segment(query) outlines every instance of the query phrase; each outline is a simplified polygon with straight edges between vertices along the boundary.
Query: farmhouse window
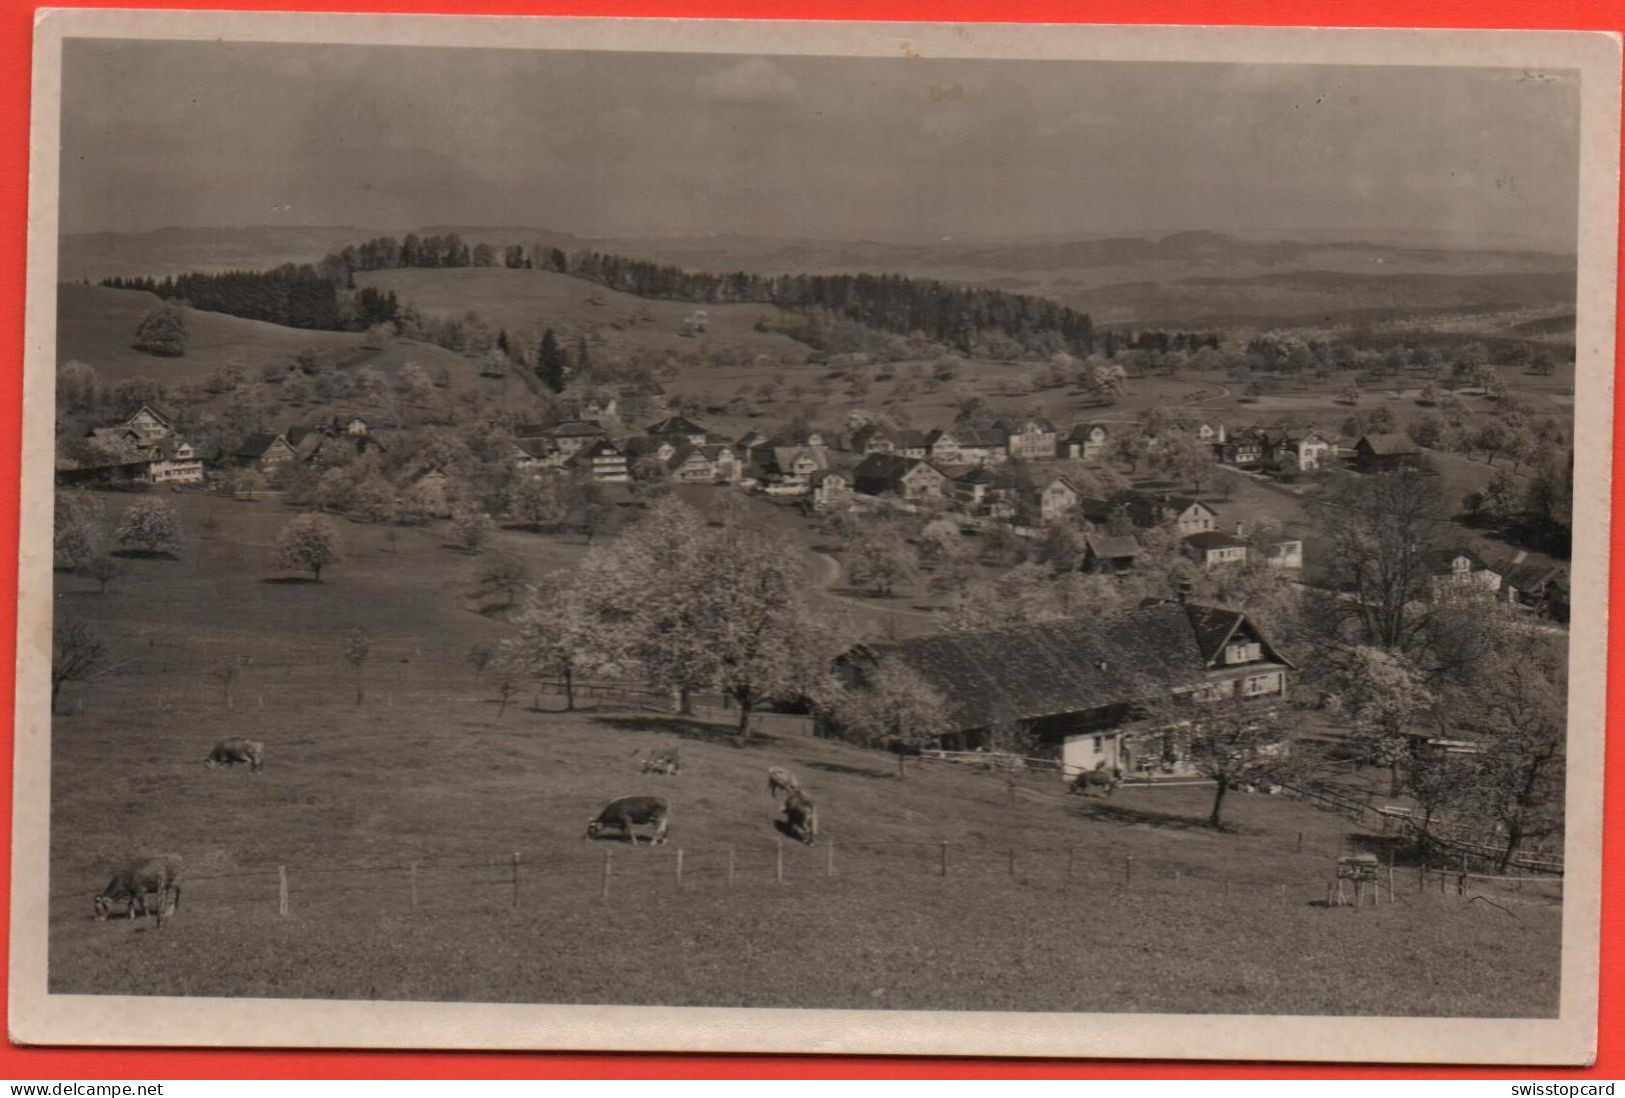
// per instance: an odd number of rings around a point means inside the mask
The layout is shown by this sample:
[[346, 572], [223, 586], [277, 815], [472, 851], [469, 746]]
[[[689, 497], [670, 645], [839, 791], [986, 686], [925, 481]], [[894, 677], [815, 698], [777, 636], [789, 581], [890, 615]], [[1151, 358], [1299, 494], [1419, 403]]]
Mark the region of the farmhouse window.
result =
[[1237, 642], [1226, 647], [1226, 663], [1237, 664], [1255, 661], [1261, 658], [1261, 645], [1257, 642]]
[[1279, 679], [1278, 674], [1272, 674], [1250, 677], [1243, 682], [1243, 693], [1247, 695], [1276, 692]]

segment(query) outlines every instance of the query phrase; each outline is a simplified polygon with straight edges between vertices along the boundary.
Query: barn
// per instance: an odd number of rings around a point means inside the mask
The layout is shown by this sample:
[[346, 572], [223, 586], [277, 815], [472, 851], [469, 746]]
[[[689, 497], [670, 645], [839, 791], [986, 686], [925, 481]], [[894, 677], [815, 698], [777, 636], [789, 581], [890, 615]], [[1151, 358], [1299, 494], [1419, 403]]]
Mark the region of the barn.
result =
[[1186, 694], [1208, 701], [1231, 697], [1266, 700], [1284, 695], [1294, 666], [1241, 611], [1173, 600], [1150, 600], [1117, 621], [1067, 620], [985, 631], [938, 634], [886, 644], [859, 646], [840, 657], [836, 671], [850, 688], [862, 689], [881, 664], [895, 662], [913, 671], [947, 700], [954, 728], [940, 739], [943, 748], [967, 750], [987, 746], [994, 730], [1022, 726], [1038, 741], [1040, 754], [1058, 759], [1067, 776], [1103, 763], [1133, 775], [1189, 773], [1178, 738], [1139, 722], [1144, 704]]

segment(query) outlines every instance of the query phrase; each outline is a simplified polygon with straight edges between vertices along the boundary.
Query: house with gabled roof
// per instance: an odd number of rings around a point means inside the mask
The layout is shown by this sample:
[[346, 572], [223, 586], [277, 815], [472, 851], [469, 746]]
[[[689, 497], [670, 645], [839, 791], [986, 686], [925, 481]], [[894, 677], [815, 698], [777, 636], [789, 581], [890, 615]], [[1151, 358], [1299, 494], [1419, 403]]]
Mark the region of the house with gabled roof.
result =
[[955, 426], [933, 430], [925, 436], [924, 443], [928, 457], [938, 465], [951, 464], [988, 464], [1003, 461], [1006, 456], [1006, 436], [1003, 432]]
[[1055, 521], [1067, 515], [1077, 507], [1082, 496], [1074, 484], [1063, 475], [1056, 475], [1038, 493], [1038, 510], [1041, 520], [1046, 523]]
[[1083, 571], [1099, 574], [1118, 574], [1131, 571], [1139, 561], [1142, 549], [1132, 535], [1111, 535], [1104, 533], [1091, 532], [1084, 537], [1085, 549], [1081, 565]]
[[1104, 457], [1109, 441], [1109, 431], [1105, 425], [1098, 423], [1079, 423], [1074, 426], [1062, 444], [1066, 456], [1072, 460], [1087, 461], [1095, 461]]
[[1499, 592], [1502, 585], [1502, 576], [1490, 567], [1476, 551], [1464, 547], [1435, 549], [1426, 553], [1430, 590], [1436, 598], [1452, 591], [1464, 592], [1477, 591], [1492, 593]]
[[853, 471], [853, 485], [857, 492], [874, 496], [891, 494], [906, 500], [925, 498], [940, 498], [948, 493], [949, 477], [932, 463], [926, 460], [889, 454], [870, 454], [861, 461]]
[[643, 434], [654, 436], [680, 435], [688, 438], [692, 445], [698, 446], [706, 444], [709, 431], [685, 416], [673, 415], [644, 428]]
[[1058, 433], [1054, 425], [1042, 417], [1030, 416], [1016, 422], [1007, 439], [1007, 447], [1010, 458], [1025, 460], [1047, 459], [1056, 457]]
[[1322, 434], [1313, 431], [1288, 433], [1271, 440], [1266, 456], [1266, 462], [1279, 469], [1306, 472], [1329, 466], [1336, 449], [1335, 444]]
[[1354, 445], [1354, 458], [1356, 466], [1363, 472], [1385, 472], [1418, 465], [1422, 451], [1408, 435], [1389, 433], [1362, 436]]
[[1252, 468], [1263, 464], [1269, 447], [1269, 435], [1263, 428], [1255, 426], [1242, 429], [1230, 435], [1221, 427], [1213, 444], [1216, 459], [1221, 463], [1243, 468]]
[[585, 471], [594, 482], [623, 483], [631, 480], [625, 453], [606, 438], [601, 438], [571, 454], [566, 460], [567, 465]]
[[299, 456], [295, 448], [282, 433], [256, 433], [246, 437], [233, 455], [240, 464], [256, 467], [260, 472], [268, 474], [285, 465], [297, 461]]
[[171, 436], [175, 433], [169, 421], [149, 405], [144, 404], [121, 425], [134, 431], [141, 436], [144, 441]]
[[555, 425], [545, 430], [542, 436], [552, 441], [564, 454], [567, 461], [578, 453], [600, 441], [607, 441], [607, 432], [600, 424], [579, 420], [568, 420]]
[[1144, 707], [1181, 695], [1208, 702], [1229, 698], [1280, 701], [1294, 666], [1241, 611], [1170, 600], [1150, 600], [1119, 620], [1074, 619], [983, 631], [933, 634], [887, 644], [859, 645], [837, 660], [835, 671], [851, 690], [864, 690], [883, 666], [900, 666], [914, 673], [944, 698], [951, 728], [940, 740], [944, 746], [967, 748], [986, 746], [994, 730], [1021, 726], [1061, 762], [1065, 779], [1103, 763], [1129, 773], [1189, 774], [1192, 768], [1178, 732], [1143, 720]]
[[1181, 547], [1186, 556], [1205, 568], [1245, 563], [1248, 553], [1248, 545], [1243, 539], [1216, 531], [1201, 531], [1182, 538]]

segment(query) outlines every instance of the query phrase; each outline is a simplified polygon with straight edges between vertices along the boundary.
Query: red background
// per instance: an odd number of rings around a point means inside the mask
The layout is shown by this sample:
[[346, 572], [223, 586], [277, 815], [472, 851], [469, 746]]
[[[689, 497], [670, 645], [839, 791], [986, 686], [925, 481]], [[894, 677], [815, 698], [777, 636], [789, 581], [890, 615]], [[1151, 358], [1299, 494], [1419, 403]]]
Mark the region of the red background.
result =
[[[1603, 911], [1601, 1009], [1597, 1065], [1585, 1070], [1309, 1065], [1242, 1063], [728, 1056], [91, 1050], [26, 1048], [0, 1043], [0, 1077], [18, 1080], [241, 1078], [829, 1077], [1080, 1078], [1532, 1078], [1625, 1078], [1625, 964], [1619, 959], [1625, 928], [1625, 885], [1618, 870], [1625, 834], [1618, 812], [1605, 820]], [[1625, 5], [1607, 0], [1463, 0], [1422, 3], [1412, 0], [1333, 3], [1328, 0], [1101, 0], [1091, 3], [1033, 0], [465, 0], [397, 0], [379, 4], [316, 0], [296, 5], [254, 0], [218, 4], [187, 0], [125, 1], [125, 7], [539, 15], [924, 21], [1196, 24], [1625, 30]], [[37, 4], [29, 0], [0, 0], [0, 271], [0, 528], [0, 592], [15, 591], [21, 393], [32, 23]], [[15, 602], [0, 597], [0, 669], [14, 667]], [[1610, 659], [1608, 721], [1612, 728], [1621, 709], [1622, 661]], [[1607, 799], [1617, 796], [1625, 780], [1625, 755], [1615, 749], [1607, 760]], [[1612, 535], [1611, 593], [1619, 591], [1624, 544], [1617, 522]], [[9, 805], [12, 786], [10, 743], [0, 754], [0, 804]], [[9, 881], [10, 813], [3, 813], [0, 876]], [[0, 683], [0, 712], [12, 713], [12, 678], [8, 672]], [[1620, 649], [1622, 607], [1615, 607], [1609, 650]], [[1615, 483], [1615, 515], [1625, 508], [1624, 491]], [[0, 888], [0, 911], [8, 906], [8, 892]], [[1616, 433], [1614, 452], [1617, 467], [1622, 443]]]

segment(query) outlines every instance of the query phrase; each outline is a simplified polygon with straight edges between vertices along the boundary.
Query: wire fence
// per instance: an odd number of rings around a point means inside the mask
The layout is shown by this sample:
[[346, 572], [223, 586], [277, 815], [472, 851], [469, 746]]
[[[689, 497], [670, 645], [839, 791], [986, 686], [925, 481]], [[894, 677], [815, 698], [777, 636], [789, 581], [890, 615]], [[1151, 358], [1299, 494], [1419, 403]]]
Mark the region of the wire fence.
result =
[[[777, 888], [830, 893], [852, 882], [911, 893], [934, 884], [951, 891], [996, 894], [1013, 888], [1087, 891], [1093, 898], [1118, 891], [1150, 892], [1200, 903], [1241, 898], [1287, 905], [1339, 906], [1338, 869], [1349, 850], [1304, 842], [1300, 832], [1291, 848], [1271, 837], [1246, 849], [1303, 856], [1237, 868], [1234, 859], [1152, 858], [1093, 846], [952, 840], [893, 842], [821, 837], [812, 846], [783, 838], [727, 844], [604, 840], [571, 848], [515, 850], [486, 859], [404, 860], [367, 864], [286, 863], [184, 877], [186, 906], [336, 918], [387, 910], [453, 913], [477, 905], [525, 909], [544, 903], [582, 905], [694, 893], [724, 894]], [[1406, 904], [1440, 898], [1499, 900], [1502, 909], [1513, 896], [1526, 903], [1561, 902], [1562, 878], [1485, 874], [1427, 864], [1401, 865], [1392, 852], [1372, 865], [1363, 898], [1373, 903]], [[87, 897], [77, 893], [51, 897], [71, 904]]]

